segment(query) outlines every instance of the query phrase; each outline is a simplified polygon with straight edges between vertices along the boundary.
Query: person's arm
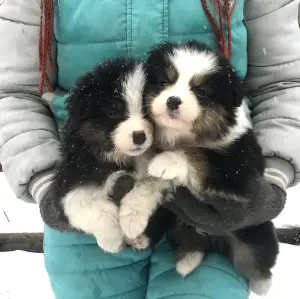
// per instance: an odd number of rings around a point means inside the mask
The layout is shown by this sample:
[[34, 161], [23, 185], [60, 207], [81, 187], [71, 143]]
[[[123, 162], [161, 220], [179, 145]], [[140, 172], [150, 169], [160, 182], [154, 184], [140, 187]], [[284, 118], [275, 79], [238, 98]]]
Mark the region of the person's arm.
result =
[[248, 68], [247, 81], [250, 94], [252, 117], [255, 132], [266, 158], [266, 178], [283, 189], [296, 184], [300, 181], [300, 26], [299, 22], [300, 0], [287, 1], [283, 0], [245, 0], [245, 23], [248, 33]]
[[60, 144], [56, 127], [52, 114], [46, 102], [42, 101], [39, 93], [37, 92], [40, 80], [38, 61], [38, 50], [40, 15], [40, 7], [37, 1], [4, 1], [0, 6], [0, 125], [0, 162], [10, 185], [17, 197], [29, 202], [39, 201], [42, 197], [51, 180], [53, 168], [59, 158], [59, 148]]

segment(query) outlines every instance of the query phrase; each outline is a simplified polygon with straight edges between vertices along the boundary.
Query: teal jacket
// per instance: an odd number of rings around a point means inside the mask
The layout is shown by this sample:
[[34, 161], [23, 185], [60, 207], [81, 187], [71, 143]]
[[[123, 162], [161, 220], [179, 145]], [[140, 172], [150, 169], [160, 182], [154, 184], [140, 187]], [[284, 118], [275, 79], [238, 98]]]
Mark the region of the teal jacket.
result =
[[[102, 299], [106, 298], [127, 299], [156, 299], [169, 298], [192, 299], [247, 299], [248, 287], [246, 281], [233, 268], [229, 261], [217, 255], [208, 256], [201, 267], [184, 280], [176, 272], [173, 252], [166, 240], [162, 240], [154, 251], [134, 252], [129, 249], [117, 255], [106, 254], [101, 251], [92, 237], [76, 234], [56, 232], [46, 226], [45, 231], [45, 261], [53, 289], [58, 299]], [[57, 40], [58, 84], [62, 89], [69, 90], [78, 76], [91, 69], [95, 64], [112, 57], [119, 56], [144, 58], [152, 46], [165, 40], [180, 41], [195, 39], [205, 42], [213, 48], [217, 47], [215, 36], [199, 0], [168, 0], [117, 0], [103, 1], [87, 0], [83, 1], [61, 0], [55, 8], [55, 36]], [[233, 64], [241, 76], [245, 76], [247, 63], [246, 58], [246, 32], [243, 22], [243, 1], [238, 1], [232, 17]], [[66, 97], [56, 96], [53, 102], [53, 108], [57, 120], [61, 125], [67, 114], [63, 108]]]

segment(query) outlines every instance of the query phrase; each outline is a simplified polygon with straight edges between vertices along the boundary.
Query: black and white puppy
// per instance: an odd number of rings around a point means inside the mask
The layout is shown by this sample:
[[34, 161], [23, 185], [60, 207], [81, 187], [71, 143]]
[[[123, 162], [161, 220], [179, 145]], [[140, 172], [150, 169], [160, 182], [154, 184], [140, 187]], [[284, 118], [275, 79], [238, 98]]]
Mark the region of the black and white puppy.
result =
[[[43, 203], [42, 214], [44, 221], [53, 227], [55, 222], [54, 217], [50, 217], [51, 212], [60, 213], [62, 218], [69, 221], [70, 225], [76, 229], [95, 236], [100, 247], [108, 252], [117, 252], [124, 246], [124, 235], [119, 224], [119, 207], [121, 199], [133, 186], [135, 181], [143, 177], [147, 171], [147, 164], [151, 155], [151, 148], [153, 137], [153, 126], [145, 117], [143, 110], [142, 98], [146, 79], [144, 65], [140, 62], [119, 58], [102, 64], [78, 80], [67, 103], [69, 118], [64, 128], [61, 152], [63, 161], [58, 165], [56, 175]], [[148, 246], [149, 240], [144, 234], [128, 242], [137, 248], [142, 249]], [[155, 234], [157, 230], [150, 227], [148, 231]], [[149, 186], [147, 191], [153, 193]]]
[[[177, 186], [184, 185], [198, 198], [220, 197], [227, 201], [251, 201], [259, 192], [258, 183], [264, 173], [264, 160], [261, 149], [255, 137], [244, 100], [245, 95], [241, 79], [237, 76], [228, 59], [194, 40], [183, 44], [167, 43], [155, 47], [150, 53], [147, 65], [146, 99], [149, 113], [156, 126], [155, 135], [156, 145], [164, 151], [155, 156], [149, 164], [148, 172], [150, 176], [173, 182]], [[242, 272], [250, 281], [251, 289], [260, 295], [268, 291], [271, 280], [271, 269], [274, 265], [278, 254], [278, 243], [272, 222], [268, 222], [257, 226], [243, 229], [224, 237], [210, 239], [204, 234], [200, 236], [190, 231], [192, 228], [184, 226], [174, 234], [179, 254], [177, 268], [180, 273], [186, 275], [200, 263], [204, 253], [212, 247], [211, 239], [217, 242], [221, 251], [229, 256], [238, 270]]]

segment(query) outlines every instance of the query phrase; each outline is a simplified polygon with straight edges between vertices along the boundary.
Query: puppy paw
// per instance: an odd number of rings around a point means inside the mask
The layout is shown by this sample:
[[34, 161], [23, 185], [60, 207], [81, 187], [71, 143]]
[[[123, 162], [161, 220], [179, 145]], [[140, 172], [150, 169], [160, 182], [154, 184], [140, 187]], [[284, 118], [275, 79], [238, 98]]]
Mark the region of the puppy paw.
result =
[[157, 207], [159, 203], [163, 198], [162, 193], [155, 189], [156, 184], [148, 183], [142, 183], [134, 187], [133, 190], [126, 194], [122, 200], [120, 209], [119, 218], [121, 228], [126, 237], [132, 240], [143, 234], [148, 224], [149, 219]]
[[143, 250], [147, 249], [150, 245], [150, 239], [144, 234], [140, 235], [140, 236], [133, 240], [129, 239], [126, 240], [129, 245], [135, 249], [139, 251], [139, 250]]
[[96, 239], [99, 247], [104, 251], [110, 253], [116, 253], [120, 252], [123, 248], [125, 243], [124, 244], [124, 240], [122, 232], [120, 228], [114, 228], [109, 231], [112, 232], [108, 235], [98, 234], [93, 235]]
[[72, 226], [77, 229], [95, 237], [100, 248], [107, 252], [113, 253], [118, 252], [122, 249], [124, 242], [124, 236], [119, 223], [119, 209], [112, 201], [107, 199], [103, 188], [99, 188], [98, 186], [92, 186], [86, 187], [77, 188], [68, 193], [66, 197], [62, 201], [64, 212]]
[[268, 293], [272, 285], [272, 277], [268, 278], [254, 280], [250, 280], [249, 285], [250, 290], [256, 294], [260, 296], [266, 296]]
[[199, 251], [197, 251], [186, 254], [184, 257], [177, 261], [176, 265], [176, 269], [179, 274], [184, 277], [191, 273], [194, 270], [200, 265], [204, 256], [204, 254], [203, 253]]
[[125, 244], [125, 238], [120, 226], [118, 219], [118, 212], [117, 214], [105, 211], [100, 213], [98, 220], [95, 224], [91, 229], [92, 233], [96, 239], [99, 247], [105, 251], [105, 252], [114, 253], [120, 252], [123, 248]]
[[120, 209], [120, 225], [122, 230], [126, 237], [133, 240], [135, 239], [143, 233], [147, 227], [151, 212], [144, 207], [143, 205], [129, 204], [123, 204]]
[[182, 153], [178, 152], [163, 152], [163, 153], [156, 155], [149, 164], [148, 169], [148, 175], [165, 180], [175, 180], [178, 184], [183, 185], [187, 185], [188, 175], [188, 163], [186, 159]]

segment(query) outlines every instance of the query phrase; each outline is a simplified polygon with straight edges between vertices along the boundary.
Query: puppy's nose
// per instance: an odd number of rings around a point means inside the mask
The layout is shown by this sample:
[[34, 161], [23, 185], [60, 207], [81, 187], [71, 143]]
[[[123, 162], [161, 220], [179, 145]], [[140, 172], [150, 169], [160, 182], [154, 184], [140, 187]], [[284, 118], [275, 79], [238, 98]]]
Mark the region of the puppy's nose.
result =
[[132, 134], [133, 139], [133, 143], [137, 145], [142, 145], [146, 140], [146, 136], [144, 131], [134, 131]]
[[174, 110], [178, 109], [180, 105], [182, 102], [180, 98], [178, 97], [172, 96], [168, 98], [167, 103], [166, 103], [168, 108], [173, 111]]

